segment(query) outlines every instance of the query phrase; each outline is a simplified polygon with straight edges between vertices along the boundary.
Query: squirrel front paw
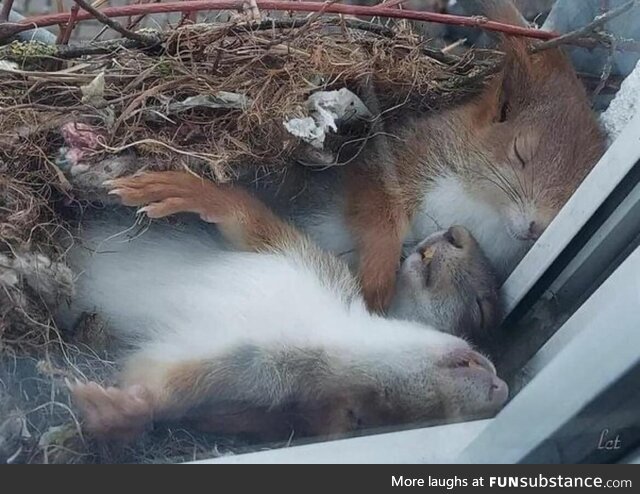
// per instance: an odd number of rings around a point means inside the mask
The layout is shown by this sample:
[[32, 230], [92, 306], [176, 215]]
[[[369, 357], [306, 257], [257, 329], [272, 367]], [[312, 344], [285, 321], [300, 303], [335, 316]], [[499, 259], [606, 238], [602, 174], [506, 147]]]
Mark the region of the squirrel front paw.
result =
[[216, 185], [210, 181], [186, 172], [167, 171], [163, 172], [148, 172], [108, 181], [104, 184], [110, 189], [109, 194], [118, 196], [123, 204], [127, 206], [143, 206], [138, 210], [151, 218], [162, 218], [173, 214], [186, 212], [199, 214], [203, 220], [210, 222], [218, 222], [216, 217], [217, 211], [210, 199], [216, 193]]
[[362, 289], [362, 293], [365, 300], [366, 304], [370, 311], [381, 314], [384, 314], [390, 305], [395, 291], [396, 271], [390, 270], [381, 270], [376, 273], [369, 273], [363, 272], [361, 280]]

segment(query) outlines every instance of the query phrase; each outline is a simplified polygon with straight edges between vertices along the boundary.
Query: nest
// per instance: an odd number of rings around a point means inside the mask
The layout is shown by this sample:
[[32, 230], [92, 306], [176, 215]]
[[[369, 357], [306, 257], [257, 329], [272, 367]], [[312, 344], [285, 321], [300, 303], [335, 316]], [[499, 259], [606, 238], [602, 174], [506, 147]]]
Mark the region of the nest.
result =
[[[282, 122], [309, 114], [307, 100], [313, 93], [347, 88], [360, 96], [374, 116], [340, 130], [343, 138], [327, 144], [343, 147], [345, 140], [366, 140], [381, 120], [400, 118], [412, 112], [452, 105], [476, 91], [500, 63], [495, 57], [471, 51], [459, 57], [432, 50], [409, 32], [356, 20], [329, 19], [263, 21], [257, 24], [191, 25], [165, 32], [146, 32], [147, 42], [125, 39], [80, 46], [55, 46], [15, 42], [0, 49], [0, 316], [0, 460], [9, 435], [23, 445], [19, 461], [156, 461], [195, 458], [216, 451], [220, 438], [194, 437], [183, 431], [169, 431], [124, 450], [105, 452], [83, 439], [64, 385], [64, 378], [93, 378], [112, 373], [108, 350], [100, 350], [104, 337], [89, 320], [80, 328], [55, 328], [52, 315], [56, 307], [73, 294], [73, 275], [64, 262], [66, 249], [73, 241], [72, 227], [64, 220], [83, 192], [68, 180], [69, 160], [92, 164], [123, 153], [163, 169], [188, 167], [222, 183], [261, 170], [267, 173], [284, 172], [313, 150], [309, 144], [289, 133]], [[67, 150], [75, 145], [61, 130], [67, 125], [88, 130], [95, 142], [82, 142], [77, 156]]]
[[[394, 33], [380, 26], [349, 20], [357, 29], [327, 21], [301, 25], [295, 21], [268, 21], [252, 27], [231, 24], [186, 26], [170, 32], [148, 34], [156, 42], [142, 50], [134, 41], [102, 43], [103, 54], [86, 55], [70, 65], [51, 61], [51, 57], [74, 58], [100, 50], [14, 43], [0, 52], [0, 58], [18, 61], [25, 68], [4, 75], [0, 84], [1, 106], [0, 125], [5, 131], [1, 149], [8, 159], [34, 163], [54, 155], [61, 144], [58, 128], [67, 121], [83, 122], [96, 127], [100, 133], [103, 154], [131, 150], [159, 161], [181, 165], [206, 162], [216, 180], [228, 180], [252, 165], [276, 170], [289, 165], [302, 144], [282, 126], [285, 120], [306, 115], [305, 100], [314, 92], [345, 88], [361, 94], [366, 90], [376, 95], [379, 108], [385, 114], [413, 109], [436, 108], [457, 101], [477, 88], [496, 64], [470, 55], [460, 58], [429, 50], [410, 33]], [[202, 105], [180, 111], [172, 110], [175, 104], [194, 97], [234, 94], [240, 99], [224, 108], [213, 108]], [[100, 75], [105, 84], [88, 95], [85, 88]]]

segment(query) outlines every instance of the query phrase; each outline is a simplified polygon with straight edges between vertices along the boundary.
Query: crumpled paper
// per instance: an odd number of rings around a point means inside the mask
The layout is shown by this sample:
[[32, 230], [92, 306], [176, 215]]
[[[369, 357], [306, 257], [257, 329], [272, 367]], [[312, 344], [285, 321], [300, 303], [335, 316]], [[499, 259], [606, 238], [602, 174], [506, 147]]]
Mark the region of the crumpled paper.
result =
[[306, 142], [316, 149], [322, 149], [328, 132], [337, 132], [340, 124], [355, 118], [372, 118], [371, 112], [357, 95], [345, 88], [338, 90], [316, 92], [307, 99], [306, 106], [310, 113], [308, 117], [295, 118], [282, 122], [288, 132]]
[[115, 113], [113, 107], [109, 105], [104, 97], [105, 89], [105, 76], [104, 72], [100, 72], [89, 84], [80, 87], [82, 97], [81, 101], [86, 104], [95, 107], [96, 111], [102, 118], [106, 127], [111, 128], [115, 122]]

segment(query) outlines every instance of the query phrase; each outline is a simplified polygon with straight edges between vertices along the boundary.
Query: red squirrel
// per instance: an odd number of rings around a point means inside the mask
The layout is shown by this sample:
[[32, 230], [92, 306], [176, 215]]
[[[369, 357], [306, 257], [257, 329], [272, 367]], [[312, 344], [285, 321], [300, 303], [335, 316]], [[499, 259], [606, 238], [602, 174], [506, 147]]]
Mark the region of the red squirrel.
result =
[[[503, 67], [480, 93], [459, 106], [439, 112], [421, 114], [384, 131], [385, 136], [374, 138], [370, 150], [338, 171], [340, 185], [329, 186], [320, 199], [310, 199], [316, 207], [298, 216], [300, 225], [320, 244], [337, 252], [357, 250], [362, 287], [369, 307], [380, 312], [387, 309], [394, 293], [397, 266], [404, 244], [411, 246], [435, 231], [457, 224], [469, 229], [489, 259], [501, 281], [505, 280], [605, 151], [605, 138], [592, 112], [584, 89], [569, 61], [559, 48], [529, 53], [533, 41], [522, 37], [502, 36], [500, 46], [505, 55]], [[517, 9], [508, 0], [482, 0], [484, 11], [491, 19], [522, 25], [524, 21]]]
[[[83, 245], [72, 249], [72, 266], [80, 273], [74, 306], [68, 318], [84, 310], [98, 310], [131, 349], [125, 353], [117, 386], [107, 387], [94, 382], [70, 384], [74, 401], [81, 411], [86, 430], [100, 437], [127, 440], [142, 433], [155, 422], [187, 421], [199, 429], [229, 434], [249, 434], [264, 439], [285, 439], [291, 435], [332, 437], [378, 427], [415, 423], [430, 423], [493, 415], [507, 399], [507, 387], [489, 360], [460, 338], [416, 322], [400, 319], [416, 304], [424, 311], [431, 295], [443, 312], [435, 318], [447, 327], [481, 326], [498, 301], [485, 295], [486, 286], [474, 282], [486, 265], [467, 231], [456, 227], [426, 239], [404, 262], [399, 285], [406, 300], [398, 305], [396, 318], [384, 318], [367, 311], [357, 280], [343, 261], [320, 248], [295, 227], [276, 216], [267, 206], [238, 186], [218, 185], [185, 172], [151, 172], [109, 181], [110, 193], [153, 219], [180, 213], [196, 213], [203, 221], [215, 224], [234, 250], [224, 251], [209, 232], [176, 234], [170, 225], [154, 222], [148, 230], [127, 243], [116, 234], [122, 228], [112, 211], [107, 222], [86, 222], [84, 239], [98, 241], [97, 253], [90, 255]], [[441, 307], [450, 298], [451, 310]], [[465, 266], [470, 267], [470, 276], [464, 277]]]

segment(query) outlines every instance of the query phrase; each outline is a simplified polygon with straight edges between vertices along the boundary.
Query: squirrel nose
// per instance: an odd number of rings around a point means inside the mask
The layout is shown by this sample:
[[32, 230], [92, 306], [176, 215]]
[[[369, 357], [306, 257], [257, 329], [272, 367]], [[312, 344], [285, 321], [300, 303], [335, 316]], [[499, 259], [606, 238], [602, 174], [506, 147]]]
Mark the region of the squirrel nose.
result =
[[528, 229], [529, 237], [532, 240], [536, 240], [540, 237], [544, 230], [544, 229], [541, 224], [535, 221], [531, 221], [529, 225], [529, 231]]

